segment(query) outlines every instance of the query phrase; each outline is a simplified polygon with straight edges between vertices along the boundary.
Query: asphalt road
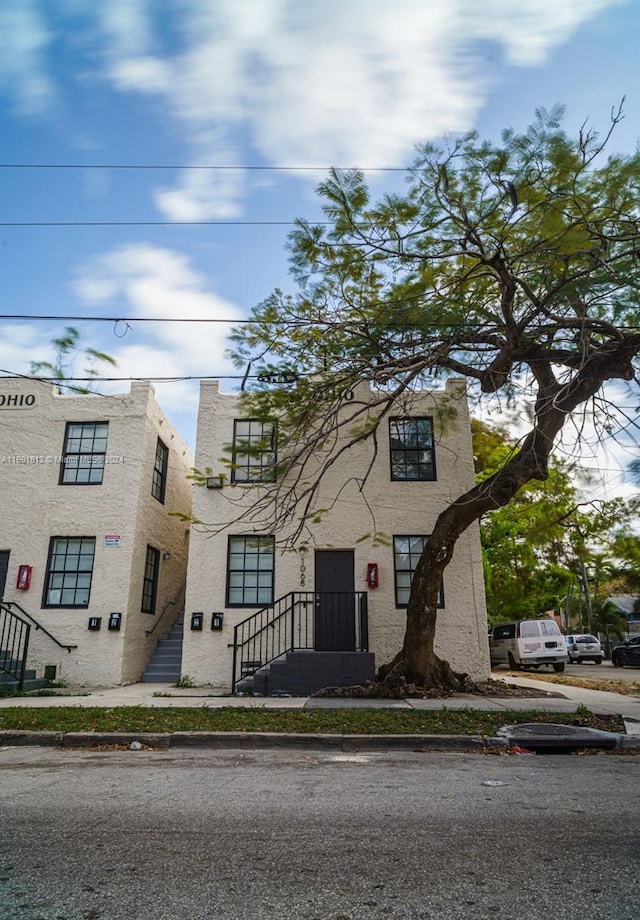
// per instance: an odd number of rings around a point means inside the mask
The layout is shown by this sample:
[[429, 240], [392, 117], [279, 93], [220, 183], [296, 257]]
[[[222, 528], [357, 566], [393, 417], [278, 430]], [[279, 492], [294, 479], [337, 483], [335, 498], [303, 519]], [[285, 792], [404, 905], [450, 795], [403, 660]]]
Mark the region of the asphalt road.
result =
[[[610, 661], [604, 661], [599, 666], [591, 663], [565, 665], [565, 671], [560, 676], [572, 676], [586, 679], [605, 680], [621, 680], [631, 682], [636, 681], [640, 682], [640, 668], [614, 668]], [[543, 667], [519, 672], [520, 676], [530, 676], [535, 679], [536, 674], [550, 675], [554, 673], [550, 667]], [[506, 669], [502, 667], [497, 667], [493, 676], [497, 677], [504, 676]]]
[[640, 669], [627, 667], [623, 668], [614, 668], [610, 661], [603, 661], [601, 665], [596, 665], [590, 662], [588, 663], [567, 665], [564, 672], [568, 675], [586, 678], [632, 681], [640, 681]]
[[6, 920], [328, 920], [558, 920], [635, 920], [640, 914], [640, 889], [637, 790], [640, 777], [640, 757], [615, 755], [579, 756], [513, 756], [404, 753], [355, 755], [302, 751], [272, 752], [98, 752], [0, 748], [0, 918]]

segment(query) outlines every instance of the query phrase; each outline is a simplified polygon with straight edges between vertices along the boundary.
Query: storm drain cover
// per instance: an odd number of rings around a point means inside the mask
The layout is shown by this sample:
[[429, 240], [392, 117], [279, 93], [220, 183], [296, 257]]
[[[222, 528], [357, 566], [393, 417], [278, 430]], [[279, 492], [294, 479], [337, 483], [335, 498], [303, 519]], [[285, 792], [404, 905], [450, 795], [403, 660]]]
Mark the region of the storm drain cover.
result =
[[554, 752], [571, 751], [588, 748], [603, 749], [615, 749], [619, 743], [619, 734], [596, 729], [552, 723], [525, 723], [501, 727], [496, 734], [501, 737], [505, 737], [510, 746], [516, 746], [533, 751], [545, 751]]

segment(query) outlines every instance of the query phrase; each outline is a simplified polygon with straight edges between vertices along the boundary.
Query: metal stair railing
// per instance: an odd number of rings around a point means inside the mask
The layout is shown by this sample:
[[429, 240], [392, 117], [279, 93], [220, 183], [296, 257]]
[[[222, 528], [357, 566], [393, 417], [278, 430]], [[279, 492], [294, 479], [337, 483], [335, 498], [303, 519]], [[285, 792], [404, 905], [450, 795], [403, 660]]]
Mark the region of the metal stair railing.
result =
[[366, 592], [290, 592], [249, 617], [234, 627], [232, 683], [232, 693], [235, 693], [239, 681], [254, 674], [261, 668], [290, 651], [299, 650], [313, 650], [316, 646], [315, 612], [320, 602], [328, 603], [335, 612], [351, 619], [352, 638], [346, 651], [368, 651], [368, 613]]
[[66, 644], [61, 642], [18, 603], [14, 601], [2, 601], [2, 606], [8, 608], [13, 616], [18, 616], [13, 612], [12, 608], [17, 608], [21, 616], [28, 618], [34, 626], [36, 631], [41, 631], [59, 647], [65, 649], [70, 653], [74, 649], [78, 648], [77, 644]]
[[186, 578], [180, 585], [174, 597], [166, 602], [162, 611], [152, 627], [144, 632], [147, 637], [149, 637], [154, 633], [164, 618], [170, 607], [172, 607], [180, 609], [178, 601], [179, 602], [180, 598], [185, 599], [186, 593]]
[[23, 689], [30, 635], [31, 625], [12, 612], [5, 603], [0, 602], [0, 670], [7, 674], [18, 682], [18, 690]]

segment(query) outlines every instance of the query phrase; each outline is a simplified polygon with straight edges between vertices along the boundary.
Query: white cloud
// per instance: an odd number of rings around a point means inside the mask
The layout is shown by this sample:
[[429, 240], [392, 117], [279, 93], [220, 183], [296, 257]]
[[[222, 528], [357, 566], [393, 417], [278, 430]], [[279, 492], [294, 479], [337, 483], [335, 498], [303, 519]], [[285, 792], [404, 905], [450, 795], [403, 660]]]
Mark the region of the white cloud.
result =
[[[158, 319], [158, 323], [134, 323], [118, 348], [110, 351], [123, 371], [123, 359], [127, 359], [126, 370], [135, 367], [135, 376], [157, 375], [157, 367], [164, 368], [160, 375], [212, 375], [230, 369], [230, 364], [224, 356], [230, 324], [241, 316], [238, 308], [209, 290], [206, 279], [194, 270], [187, 258], [179, 253], [145, 244], [122, 247], [94, 259], [78, 276], [74, 285], [75, 294], [88, 305], [108, 305], [113, 314], [142, 319]], [[191, 319], [228, 320], [232, 322], [180, 323], [162, 322], [180, 316]], [[153, 350], [144, 352], [146, 359], [141, 363], [141, 352], [132, 349], [141, 344]], [[150, 359], [159, 353], [163, 356], [156, 364]]]
[[[241, 204], [245, 196], [244, 170], [240, 169], [215, 171], [195, 168], [182, 171], [177, 187], [173, 188], [159, 188], [155, 190], [154, 199], [158, 209], [173, 221], [201, 221], [209, 219], [229, 219], [237, 217], [242, 213]], [[229, 145], [214, 146], [208, 161], [213, 157], [218, 162], [228, 164], [236, 161], [236, 154], [232, 151], [225, 155], [224, 150], [230, 150]]]
[[0, 6], [0, 91], [10, 98], [15, 108], [20, 114], [33, 115], [45, 112], [56, 99], [54, 83], [48, 74], [44, 54], [52, 36], [45, 23], [45, 17], [41, 14], [33, 0], [5, 0]]
[[[478, 52], [479, 42], [491, 42], [502, 50], [507, 63], [518, 66], [539, 65], [583, 23], [616, 0], [483, 0], [432, 0], [379, 0], [375, 3], [358, 0], [251, 0], [208, 3], [191, 0], [181, 5], [185, 45], [177, 54], [151, 57], [146, 43], [141, 55], [123, 55], [122, 43], [111, 46], [107, 75], [120, 90], [158, 93], [187, 131], [196, 152], [195, 162], [221, 163], [220, 137], [232, 138], [238, 129], [245, 131], [254, 149], [269, 163], [304, 165], [395, 165], [406, 162], [415, 142], [470, 128], [485, 99], [494, 74]], [[175, 188], [156, 193], [156, 204], [169, 218], [182, 219], [229, 216], [237, 210], [242, 196], [237, 182], [204, 173], [183, 175]]]
[[[539, 66], [583, 24], [620, 0], [340, 0], [166, 0], [161, 4], [148, 0], [110, 0], [105, 4], [77, 1], [62, 5], [70, 23], [75, 12], [91, 24], [81, 34], [90, 38], [99, 76], [119, 92], [156, 97], [179, 127], [191, 151], [189, 164], [240, 164], [239, 138], [270, 165], [404, 165], [416, 142], [471, 128], [498, 73], [486, 46], [511, 66]], [[47, 4], [37, 7], [34, 0], [10, 0], [0, 21], [13, 50], [0, 65], [0, 80], [14, 80], [22, 106], [37, 108], [51, 91], [43, 61], [49, 37], [43, 24]], [[181, 220], [229, 217], [239, 213], [244, 197], [244, 176], [185, 170], [174, 186], [155, 190], [155, 204], [168, 218]]]
[[[215, 294], [204, 276], [197, 272], [183, 254], [146, 244], [121, 247], [97, 257], [79, 272], [73, 286], [75, 295], [88, 306], [98, 307], [112, 315], [134, 318], [162, 320], [182, 316], [193, 319], [228, 320], [232, 322], [180, 323], [166, 322], [132, 323], [129, 331], [121, 322], [114, 331], [123, 338], [109, 338], [98, 346], [116, 359], [118, 367], [113, 376], [136, 378], [222, 376], [239, 373], [225, 356], [230, 326], [242, 316], [238, 307]], [[198, 400], [198, 382], [176, 380], [166, 383], [154, 382], [159, 401], [193, 447]], [[122, 392], [123, 384], [109, 386], [111, 392]]]
[[3, 370], [7, 370], [11, 374], [21, 374], [28, 373], [31, 361], [55, 361], [55, 356], [48, 332], [43, 329], [39, 323], [10, 323], [2, 326], [2, 339], [0, 351], [0, 361]]

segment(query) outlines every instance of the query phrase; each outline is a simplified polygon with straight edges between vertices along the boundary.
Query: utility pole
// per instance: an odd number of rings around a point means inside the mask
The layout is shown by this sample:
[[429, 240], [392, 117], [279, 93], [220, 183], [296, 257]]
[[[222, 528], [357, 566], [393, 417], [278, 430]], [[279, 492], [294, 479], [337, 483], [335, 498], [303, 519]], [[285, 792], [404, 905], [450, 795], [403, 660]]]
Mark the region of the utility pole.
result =
[[590, 634], [592, 631], [592, 609], [585, 563], [581, 559], [580, 564], [581, 572], [580, 579], [585, 598], [585, 602], [587, 615], [587, 630]]

